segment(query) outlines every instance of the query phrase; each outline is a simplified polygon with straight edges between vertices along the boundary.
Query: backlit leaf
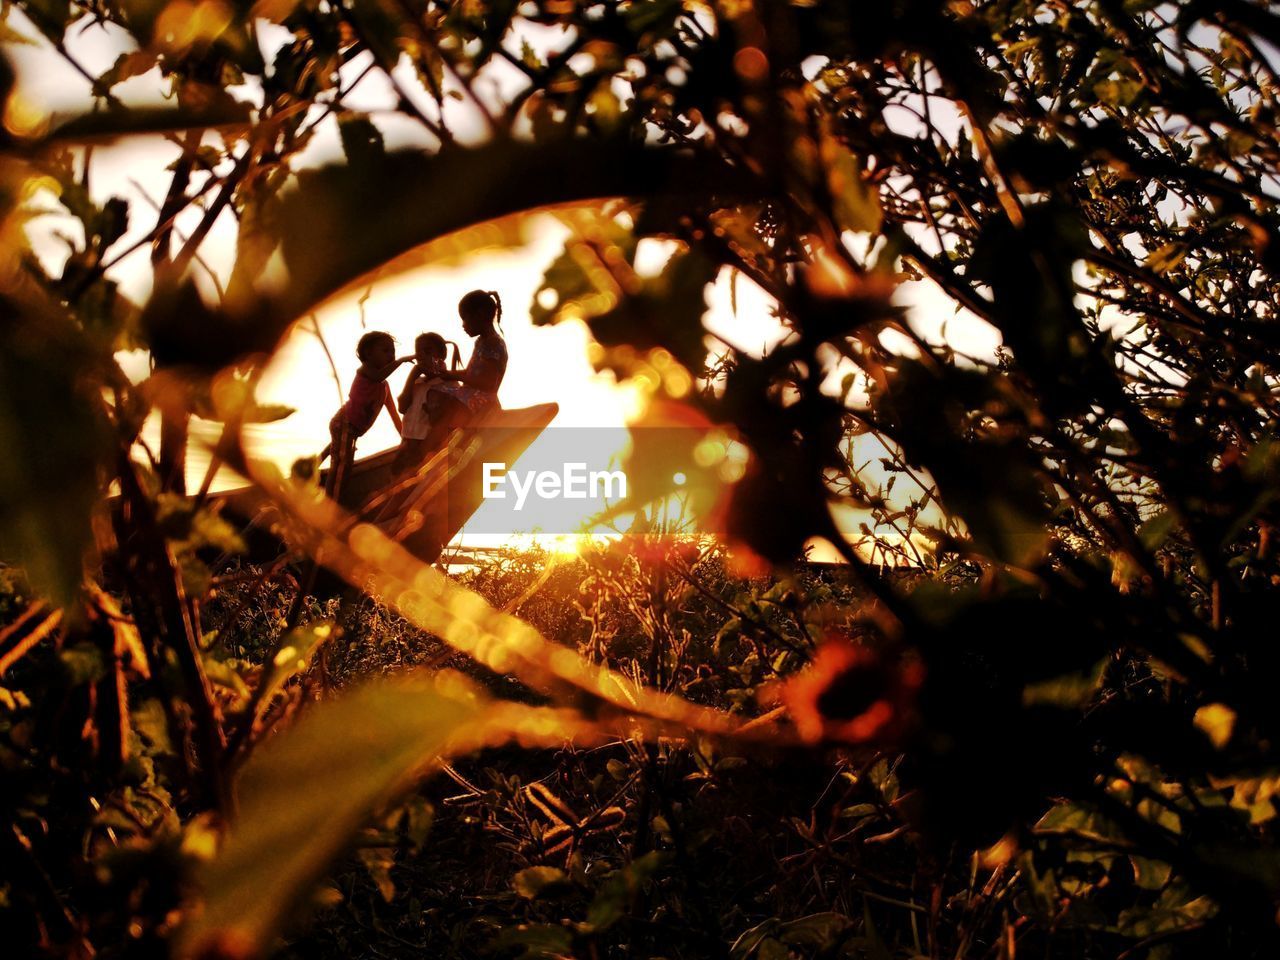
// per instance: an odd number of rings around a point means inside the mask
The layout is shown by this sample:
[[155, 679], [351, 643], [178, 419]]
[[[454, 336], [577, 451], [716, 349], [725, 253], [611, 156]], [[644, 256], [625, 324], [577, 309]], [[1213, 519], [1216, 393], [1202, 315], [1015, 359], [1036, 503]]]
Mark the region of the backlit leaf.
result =
[[1223, 703], [1214, 703], [1200, 707], [1196, 712], [1194, 718], [1195, 726], [1205, 733], [1216, 748], [1222, 749], [1231, 738], [1235, 726], [1236, 712]]
[[518, 894], [527, 899], [535, 899], [565, 885], [568, 879], [564, 871], [556, 867], [544, 866], [533, 866], [518, 872], [513, 879], [513, 887]]
[[531, 708], [485, 703], [457, 678], [412, 674], [392, 680], [370, 683], [340, 697], [310, 707], [294, 725], [257, 748], [237, 781], [238, 812], [216, 856], [198, 871], [196, 879], [204, 895], [178, 940], [179, 956], [200, 956], [220, 948], [242, 956], [262, 951], [304, 904], [335, 858], [350, 845], [359, 828], [430, 769], [447, 749], [469, 749], [517, 729]]

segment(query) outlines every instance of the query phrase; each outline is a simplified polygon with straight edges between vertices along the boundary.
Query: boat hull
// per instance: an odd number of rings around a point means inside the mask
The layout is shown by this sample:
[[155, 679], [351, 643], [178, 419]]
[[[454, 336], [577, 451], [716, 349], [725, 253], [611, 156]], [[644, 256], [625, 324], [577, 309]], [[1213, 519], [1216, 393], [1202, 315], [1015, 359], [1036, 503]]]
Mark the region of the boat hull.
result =
[[[398, 479], [392, 476], [395, 448], [354, 461], [344, 478], [337, 502], [366, 522], [373, 522], [425, 562], [434, 562], [482, 503], [482, 474], [485, 461], [515, 462], [552, 421], [558, 412], [558, 404], [551, 403], [525, 408], [493, 411], [465, 429], [456, 432], [447, 447], [428, 457], [419, 468]], [[261, 561], [276, 556], [287, 546], [273, 530], [271, 506], [264, 506], [257, 488], [248, 487], [212, 495], [210, 504], [217, 504], [223, 516], [245, 523], [251, 558]], [[329, 476], [326, 469], [319, 477], [322, 487]]]

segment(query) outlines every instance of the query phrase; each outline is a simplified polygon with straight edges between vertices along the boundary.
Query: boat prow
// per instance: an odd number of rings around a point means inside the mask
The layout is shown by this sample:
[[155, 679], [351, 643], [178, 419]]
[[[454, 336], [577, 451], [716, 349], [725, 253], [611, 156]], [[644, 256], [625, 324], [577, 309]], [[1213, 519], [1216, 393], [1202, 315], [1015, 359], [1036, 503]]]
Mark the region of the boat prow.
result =
[[448, 446], [432, 454], [415, 472], [397, 481], [391, 477], [390, 460], [370, 468], [348, 502], [364, 519], [373, 522], [423, 560], [433, 562], [482, 504], [483, 465], [487, 462], [515, 463], [558, 414], [558, 404], [550, 403], [522, 409], [493, 411], [465, 429], [455, 433]]
[[[453, 435], [447, 447], [435, 452], [413, 473], [397, 481], [392, 475], [395, 447], [351, 463], [337, 500], [343, 507], [378, 526], [426, 562], [434, 562], [482, 503], [482, 471], [484, 461], [514, 463], [554, 419], [560, 409], [554, 402], [516, 409], [496, 409]], [[215, 494], [209, 498], [211, 504], [218, 503], [223, 516], [235, 518], [249, 525], [248, 538], [251, 556], [258, 560], [276, 556], [285, 545], [271, 530], [270, 517], [263, 514], [262, 496], [253, 486]], [[327, 481], [328, 469], [320, 472], [321, 486]]]

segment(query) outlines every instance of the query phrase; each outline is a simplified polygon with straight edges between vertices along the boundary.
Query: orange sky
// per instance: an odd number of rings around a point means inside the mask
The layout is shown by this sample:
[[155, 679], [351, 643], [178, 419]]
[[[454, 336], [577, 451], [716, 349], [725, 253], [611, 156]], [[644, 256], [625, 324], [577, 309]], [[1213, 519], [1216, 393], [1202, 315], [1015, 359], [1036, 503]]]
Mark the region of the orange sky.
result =
[[[472, 343], [463, 333], [456, 309], [458, 299], [471, 288], [497, 289], [504, 302], [503, 326], [511, 360], [498, 397], [507, 409], [554, 401], [561, 407], [555, 426], [620, 427], [636, 416], [644, 403], [644, 391], [594, 371], [589, 358], [589, 335], [583, 322], [567, 322], [551, 327], [534, 327], [528, 311], [547, 265], [560, 251], [569, 228], [549, 212], [523, 217], [519, 246], [474, 249], [460, 257], [380, 279], [376, 277], [324, 304], [315, 314], [296, 323], [268, 364], [258, 393], [261, 402], [287, 404], [297, 412], [275, 423], [247, 426], [244, 438], [249, 453], [273, 461], [285, 472], [296, 458], [313, 455], [328, 442], [327, 422], [344, 398], [358, 364], [353, 347], [363, 331], [388, 330], [407, 354], [417, 333], [431, 329], [462, 345], [464, 363]], [[729, 291], [729, 274], [725, 270], [708, 291], [707, 344], [709, 351], [722, 349], [714, 333], [752, 352], [765, 352], [787, 333], [773, 316], [769, 299], [744, 277], [738, 280], [735, 311]], [[988, 326], [960, 312], [930, 284], [905, 284], [897, 295], [917, 330], [931, 339], [944, 339], [969, 354], [990, 356], [999, 340]], [[189, 459], [189, 486], [198, 487], [208, 462], [207, 449], [217, 437], [218, 425], [196, 421]], [[358, 446], [358, 455], [369, 455], [399, 442], [390, 418], [384, 413]], [[645, 240], [637, 260], [641, 272], [657, 271], [671, 251], [670, 244]], [[869, 475], [883, 475], [878, 459], [884, 450], [867, 448], [859, 458]], [[494, 535], [465, 534], [458, 542], [473, 546], [497, 546], [505, 539]], [[148, 370], [145, 353], [123, 357], [131, 376], [142, 378]], [[826, 384], [835, 392], [850, 365], [845, 360], [830, 369]], [[840, 525], [853, 533], [865, 516], [861, 511], [846, 511]], [[391, 387], [397, 394], [408, 369], [391, 376]], [[337, 379], [315, 330], [317, 325], [331, 353]], [[220, 476], [214, 488], [236, 484], [236, 477]], [[900, 480], [895, 495], [905, 498], [909, 487]], [[156, 426], [153, 422], [145, 435], [156, 443]], [[584, 502], [583, 521], [589, 518], [593, 504]], [[217, 245], [208, 258], [216, 264]], [[829, 549], [818, 556], [832, 560]]]
[[[505, 249], [473, 249], [464, 256], [379, 280], [324, 304], [315, 317], [334, 358], [339, 385], [307, 318], [291, 331], [268, 366], [259, 399], [296, 407], [297, 413], [277, 423], [248, 427], [245, 440], [251, 451], [286, 468], [296, 458], [317, 452], [327, 441], [327, 421], [342, 400], [357, 365], [353, 344], [366, 329], [387, 329], [409, 353], [414, 335], [428, 329], [463, 343], [464, 360], [470, 351], [456, 314], [457, 298], [472, 288], [496, 289], [502, 295], [510, 364], [499, 398], [506, 408], [555, 401], [561, 406], [557, 426], [620, 426], [638, 409], [642, 393], [594, 372], [588, 357], [589, 336], [581, 323], [536, 329], [529, 321], [529, 308], [546, 266], [559, 251], [568, 227], [548, 213], [523, 218], [521, 244]], [[112, 196], [123, 196], [132, 206], [130, 228], [119, 248], [146, 234], [155, 218], [149, 207], [165, 194], [176, 146], [136, 137], [94, 149], [91, 193], [99, 203]], [[992, 328], [964, 313], [929, 283], [913, 283], [902, 286], [896, 301], [909, 308], [910, 323], [927, 339], [944, 340], [971, 356], [991, 357], [999, 340]], [[767, 298], [744, 278], [738, 282], [736, 311], [731, 307], [727, 271], [710, 290], [706, 328], [751, 351], [769, 349], [786, 333], [772, 316]], [[37, 115], [87, 109], [89, 85], [57, 57], [37, 46], [13, 48], [18, 71], [17, 92]], [[29, 231], [38, 256], [56, 276], [68, 252], [57, 231], [75, 233], [75, 222], [58, 212], [56, 195], [43, 190], [34, 202], [53, 213], [34, 221]], [[374, 73], [357, 89], [354, 104], [370, 110], [391, 147], [423, 146], [399, 118], [380, 110], [388, 85]], [[234, 258], [236, 221], [224, 213], [201, 247], [201, 260], [225, 281]], [[76, 54], [93, 71], [105, 70], [123, 48], [120, 36], [96, 28], [75, 34]], [[150, 269], [145, 246], [110, 271], [125, 293], [141, 303], [149, 293]], [[331, 119], [322, 124], [300, 163], [311, 166], [341, 157]], [[198, 485], [208, 461], [204, 445], [216, 438], [216, 424], [195, 423], [190, 461], [191, 485]], [[158, 73], [130, 79], [115, 92], [130, 102], [155, 102], [161, 89]], [[398, 441], [389, 419], [384, 415], [360, 444], [360, 454], [373, 453]], [[641, 272], [659, 269], [670, 248], [656, 241], [644, 241], [637, 266]], [[146, 354], [121, 355], [122, 365], [135, 380], [148, 375]], [[188, 209], [175, 223], [180, 236], [201, 217], [200, 209]], [[847, 367], [833, 367], [827, 382], [835, 391]], [[466, 116], [451, 117], [455, 130], [468, 131]], [[406, 374], [396, 373], [391, 384], [397, 392]], [[212, 285], [202, 272], [196, 275], [212, 295]], [[869, 451], [870, 470], [878, 471], [873, 450]], [[706, 338], [709, 350], [718, 348], [713, 336]], [[12, 24], [22, 29], [22, 17], [16, 13]]]

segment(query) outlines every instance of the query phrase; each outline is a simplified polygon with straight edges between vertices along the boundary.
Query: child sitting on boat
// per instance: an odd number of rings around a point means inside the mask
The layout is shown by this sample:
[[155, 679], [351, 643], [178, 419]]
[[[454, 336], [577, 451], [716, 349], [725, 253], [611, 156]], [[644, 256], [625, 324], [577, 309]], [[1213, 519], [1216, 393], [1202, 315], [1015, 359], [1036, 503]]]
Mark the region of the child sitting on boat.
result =
[[496, 291], [473, 290], [461, 298], [458, 308], [465, 333], [475, 338], [475, 347], [464, 370], [446, 372], [440, 376], [445, 382], [432, 389], [445, 395], [438, 417], [433, 417], [429, 447], [442, 443], [452, 429], [475, 422], [484, 414], [498, 406], [497, 392], [506, 372], [508, 357], [507, 346], [500, 332], [501, 302]]
[[331, 463], [326, 491], [333, 497], [354, 455], [355, 441], [371, 428], [383, 407], [387, 409], [398, 432], [403, 428], [386, 379], [402, 364], [414, 360], [413, 356], [395, 357], [395, 340], [385, 331], [372, 331], [363, 335], [358, 342], [356, 352], [361, 364], [352, 382], [348, 399], [329, 422], [331, 442], [320, 454], [321, 461], [330, 455]]
[[[415, 340], [415, 364], [398, 399], [398, 408], [403, 415], [402, 440], [392, 467], [393, 476], [398, 476], [421, 463], [427, 451], [426, 444], [434, 418], [438, 418], [438, 409], [444, 394], [434, 388], [445, 385], [441, 375], [446, 374], [447, 342], [438, 333], [422, 333]], [[457, 355], [455, 344], [455, 367]]]

